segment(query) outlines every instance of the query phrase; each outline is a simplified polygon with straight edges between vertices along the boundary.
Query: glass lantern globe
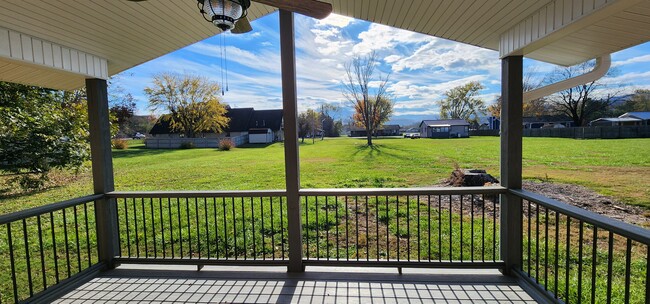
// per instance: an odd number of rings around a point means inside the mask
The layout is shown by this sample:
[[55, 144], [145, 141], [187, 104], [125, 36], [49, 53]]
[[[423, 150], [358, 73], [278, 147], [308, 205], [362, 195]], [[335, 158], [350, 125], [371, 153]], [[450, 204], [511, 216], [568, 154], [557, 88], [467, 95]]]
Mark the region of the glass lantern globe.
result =
[[203, 6], [202, 11], [205, 15], [207, 20], [212, 22], [217, 27], [224, 31], [231, 30], [235, 25], [236, 21], [245, 16], [246, 9], [250, 6], [250, 1], [244, 0], [203, 0]]

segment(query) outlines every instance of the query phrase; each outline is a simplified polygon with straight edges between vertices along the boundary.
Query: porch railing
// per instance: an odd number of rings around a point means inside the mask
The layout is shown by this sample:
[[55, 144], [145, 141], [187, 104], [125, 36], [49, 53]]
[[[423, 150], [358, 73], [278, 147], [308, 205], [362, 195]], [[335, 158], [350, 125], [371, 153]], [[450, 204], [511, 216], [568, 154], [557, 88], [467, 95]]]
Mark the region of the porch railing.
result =
[[234, 191], [230, 192], [114, 192], [107, 196], [116, 199], [118, 217], [119, 247], [116, 262], [141, 263], [161, 263], [207, 265], [230, 264], [251, 264], [286, 265], [288, 261], [286, 196], [284, 191]]
[[301, 190], [303, 237], [303, 252], [305, 265], [364, 265], [408, 267], [465, 267], [478, 268], [487, 267], [498, 268], [503, 266], [499, 256], [499, 211], [498, 196], [505, 191], [500, 187], [480, 187], [476, 188], [394, 189], [353, 189]]
[[[552, 301], [598, 303], [648, 303], [648, 268], [650, 231], [617, 221], [522, 190], [507, 190], [501, 187], [471, 188], [387, 189], [314, 189], [300, 190], [303, 265], [483, 268], [503, 268], [506, 264], [501, 260], [500, 221], [499, 195], [510, 193], [522, 199], [522, 245], [506, 250], [520, 250], [523, 258], [514, 272]], [[229, 191], [225, 192], [118, 192], [90, 196], [0, 216], [0, 266], [5, 271], [0, 274], [0, 302], [5, 303], [33, 300], [100, 270], [104, 264], [99, 261], [95, 212], [96, 202], [108, 198], [115, 204], [118, 247], [114, 261], [125, 263], [212, 265], [289, 265], [289, 253], [288, 206], [285, 191]]]
[[24, 301], [29, 298], [35, 300], [53, 287], [59, 287], [97, 271], [102, 268], [98, 255], [97, 233], [95, 211], [95, 203], [104, 195], [91, 195], [54, 204], [0, 216], [0, 294], [0, 302], [5, 303]]
[[650, 303], [650, 273], [648, 269], [650, 258], [650, 231], [645, 229], [616, 220], [523, 190], [510, 190], [514, 194], [522, 199], [522, 259], [520, 268], [515, 270], [519, 276], [536, 288], [551, 301], [561, 301], [565, 303]]

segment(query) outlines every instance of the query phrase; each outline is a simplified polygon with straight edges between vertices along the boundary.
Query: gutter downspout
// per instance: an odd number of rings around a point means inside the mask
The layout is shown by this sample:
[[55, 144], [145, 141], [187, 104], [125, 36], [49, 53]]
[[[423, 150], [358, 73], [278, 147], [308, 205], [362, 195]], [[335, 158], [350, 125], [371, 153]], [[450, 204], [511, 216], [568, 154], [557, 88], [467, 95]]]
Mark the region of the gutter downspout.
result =
[[611, 54], [607, 54], [599, 57], [596, 60], [596, 64], [593, 70], [587, 73], [558, 82], [523, 93], [523, 100], [524, 102], [544, 97], [561, 91], [587, 83], [597, 80], [604, 76], [611, 66]]

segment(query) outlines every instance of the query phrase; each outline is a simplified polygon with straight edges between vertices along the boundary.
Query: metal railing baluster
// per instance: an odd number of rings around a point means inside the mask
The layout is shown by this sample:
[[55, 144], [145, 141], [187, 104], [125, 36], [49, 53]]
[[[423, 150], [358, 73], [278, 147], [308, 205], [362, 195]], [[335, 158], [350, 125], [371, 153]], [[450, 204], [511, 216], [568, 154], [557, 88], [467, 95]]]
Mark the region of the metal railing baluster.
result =
[[[44, 254], [43, 241], [42, 232], [41, 215], [37, 216], [38, 237], [39, 245], [40, 256], [41, 268], [41, 273], [43, 286], [43, 290], [47, 289], [47, 282], [45, 264], [45, 258]], [[87, 223], [86, 226], [87, 228]]]
[[156, 234], [156, 229], [155, 216], [154, 211], [153, 198], [150, 198], [149, 201], [150, 210], [151, 222], [151, 226], [153, 246], [154, 258], [158, 257], [157, 243]]
[[81, 272], [81, 258], [80, 241], [79, 234], [78, 219], [77, 210], [76, 206], [73, 206], [74, 219], [75, 229], [75, 236], [76, 250], [77, 260], [78, 272]]
[[[263, 199], [264, 198], [260, 197], [260, 208], [259, 210], [261, 222], [261, 227], [262, 225], [260, 232], [261, 237], [262, 253], [262, 259], [266, 261], [266, 254], [265, 250], [265, 248], [266, 250], [264, 228], [265, 230], [264, 222], [264, 218], [265, 214], [264, 209]], [[272, 221], [272, 212], [271, 210], [271, 223]]]
[[[252, 239], [251, 244], [252, 242], [253, 257], [251, 258], [256, 259], [257, 257], [257, 252], [255, 236], [255, 223], [256, 219], [254, 215], [254, 204], [253, 197], [250, 197], [250, 209], [251, 215], [250, 220], [252, 227]], [[243, 217], [245, 213], [242, 205], [242, 215]], [[246, 222], [245, 217], [244, 218], [244, 222]]]
[[15, 262], [14, 251], [13, 240], [12, 236], [11, 223], [7, 223], [6, 228], [7, 226], [7, 237], [9, 248], [10, 259], [12, 284], [13, 290], [14, 302], [18, 303], [19, 302], [18, 287], [16, 276]]
[[613, 250], [614, 236], [613, 232], [609, 231], [608, 242], [608, 249], [607, 272], [607, 291], [606, 295], [607, 299], [606, 300], [608, 304], [612, 303], [611, 302], [612, 291], [613, 259]]

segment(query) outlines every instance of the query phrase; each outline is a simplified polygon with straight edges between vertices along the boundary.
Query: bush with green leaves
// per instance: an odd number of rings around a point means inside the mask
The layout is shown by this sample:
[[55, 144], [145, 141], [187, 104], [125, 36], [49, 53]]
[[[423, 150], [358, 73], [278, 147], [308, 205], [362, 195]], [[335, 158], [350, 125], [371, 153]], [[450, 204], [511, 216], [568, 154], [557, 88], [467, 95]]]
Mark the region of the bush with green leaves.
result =
[[42, 88], [4, 82], [0, 82], [0, 174], [8, 176], [5, 180], [18, 185], [24, 190], [38, 189], [44, 186], [48, 179], [48, 173], [54, 169], [66, 169], [79, 170], [85, 161], [89, 159], [87, 104], [85, 98], [85, 92], [81, 91], [69, 92], [58, 91]]
[[193, 142], [189, 141], [185, 141], [180, 144], [180, 148], [183, 149], [192, 149], [196, 147], [196, 146]]

